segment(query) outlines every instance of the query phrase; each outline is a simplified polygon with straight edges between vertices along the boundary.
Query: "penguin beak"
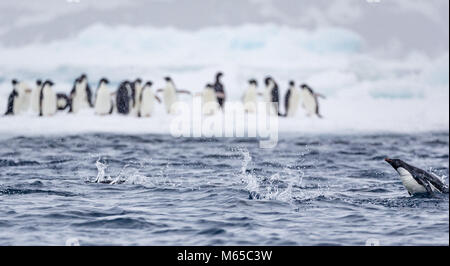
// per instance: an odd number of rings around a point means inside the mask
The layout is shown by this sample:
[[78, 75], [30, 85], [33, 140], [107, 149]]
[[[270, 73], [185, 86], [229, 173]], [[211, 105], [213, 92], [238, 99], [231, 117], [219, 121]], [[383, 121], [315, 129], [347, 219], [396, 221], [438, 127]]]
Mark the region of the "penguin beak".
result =
[[385, 158], [385, 161], [389, 163], [393, 162], [392, 161], [391, 159], [387, 158]]

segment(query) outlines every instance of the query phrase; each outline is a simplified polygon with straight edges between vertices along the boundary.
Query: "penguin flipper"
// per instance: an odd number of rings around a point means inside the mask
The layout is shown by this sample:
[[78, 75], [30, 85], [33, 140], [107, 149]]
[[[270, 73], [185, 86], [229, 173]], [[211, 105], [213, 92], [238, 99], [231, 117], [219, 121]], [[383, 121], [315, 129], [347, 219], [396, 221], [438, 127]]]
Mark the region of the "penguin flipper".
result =
[[92, 99], [92, 92], [90, 87], [88, 83], [86, 86], [86, 92], [88, 100], [89, 105], [92, 109], [94, 106]]

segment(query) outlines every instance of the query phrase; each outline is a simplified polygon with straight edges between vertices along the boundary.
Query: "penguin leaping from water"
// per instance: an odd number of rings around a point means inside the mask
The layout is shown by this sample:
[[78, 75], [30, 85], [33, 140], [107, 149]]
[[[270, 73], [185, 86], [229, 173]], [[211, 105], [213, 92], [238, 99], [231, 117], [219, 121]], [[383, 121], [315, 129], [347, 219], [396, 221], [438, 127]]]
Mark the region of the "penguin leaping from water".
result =
[[397, 159], [392, 159], [386, 158], [385, 161], [389, 163], [397, 172], [400, 176], [401, 181], [408, 191], [409, 195], [423, 194], [427, 194], [432, 195], [436, 192], [444, 193], [449, 194], [449, 188], [439, 177], [434, 174], [430, 173], [416, 167], [410, 165], [401, 160]]
[[322, 117], [321, 113], [320, 115], [318, 98], [326, 98], [322, 95], [314, 92], [308, 85], [304, 84], [300, 85], [301, 89], [302, 107], [306, 110], [307, 116], [317, 115], [317, 117], [322, 118]]
[[80, 77], [75, 80], [73, 87], [70, 93], [71, 105], [70, 111], [69, 112], [73, 113], [77, 113], [78, 111], [82, 109], [91, 107], [92, 108], [94, 106], [92, 102], [92, 93], [88, 82], [87, 77], [84, 73]]
[[146, 82], [144, 86], [143, 86], [139, 96], [139, 109], [138, 116], [141, 117], [149, 117], [153, 115], [153, 112], [155, 104], [155, 100], [156, 100], [160, 103], [161, 103], [161, 99], [153, 93], [152, 87], [153, 83], [151, 81], [147, 81], [149, 82]]
[[102, 78], [99, 82], [99, 84], [96, 92], [95, 103], [95, 114], [100, 115], [107, 115], [112, 113], [113, 109], [113, 105], [111, 97], [111, 94], [107, 86], [109, 82], [106, 78]]
[[190, 91], [184, 90], [180, 90], [176, 89], [176, 87], [173, 81], [170, 77], [165, 77], [164, 80], [166, 81], [166, 85], [163, 89], [158, 89], [157, 92], [163, 92], [163, 99], [165, 106], [166, 112], [169, 114], [173, 114], [175, 110], [174, 110], [173, 106], [177, 101], [177, 95], [178, 93], [182, 93], [191, 95]]
[[45, 81], [42, 87], [40, 95], [40, 107], [39, 116], [51, 116], [55, 114], [57, 109], [57, 99], [56, 95], [53, 91], [52, 87], [54, 84], [52, 81], [48, 80], [46, 81]]

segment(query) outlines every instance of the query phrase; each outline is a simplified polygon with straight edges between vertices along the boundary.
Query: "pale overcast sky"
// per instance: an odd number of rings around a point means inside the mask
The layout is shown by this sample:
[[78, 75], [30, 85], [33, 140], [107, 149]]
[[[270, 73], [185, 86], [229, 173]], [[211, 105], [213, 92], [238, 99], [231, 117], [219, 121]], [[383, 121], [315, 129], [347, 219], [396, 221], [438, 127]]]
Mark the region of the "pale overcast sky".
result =
[[31, 42], [47, 42], [72, 36], [94, 23], [102, 23], [108, 25], [152, 26], [171, 26], [188, 30], [193, 30], [209, 26], [226, 25], [234, 26], [249, 23], [274, 23], [310, 29], [325, 26], [345, 27], [355, 31], [365, 38], [369, 49], [375, 49], [382, 46], [392, 46], [403, 52], [416, 50], [433, 56], [449, 50], [449, 0], [443, 0], [153, 0], [139, 1], [117, 0], [41, 0], [37, 1], [21, 0], [1, 0], [0, 5], [0, 44], [10, 46], [24, 45]]

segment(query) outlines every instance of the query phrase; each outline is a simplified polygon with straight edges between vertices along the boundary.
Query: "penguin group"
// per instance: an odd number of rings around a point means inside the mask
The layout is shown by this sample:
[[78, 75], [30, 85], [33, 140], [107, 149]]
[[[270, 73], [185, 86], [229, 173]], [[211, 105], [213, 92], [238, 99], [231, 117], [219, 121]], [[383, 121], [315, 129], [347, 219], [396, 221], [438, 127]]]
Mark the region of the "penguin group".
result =
[[[113, 92], [109, 90], [110, 81], [106, 78], [101, 78], [95, 90], [91, 89], [87, 75], [83, 74], [76, 78], [69, 94], [55, 92], [53, 80], [37, 80], [34, 87], [30, 87], [26, 83], [16, 80], [12, 80], [12, 90], [8, 98], [6, 115], [16, 115], [26, 112], [31, 108], [33, 113], [43, 116], [53, 116], [58, 112], [67, 110], [68, 113], [75, 114], [81, 112], [85, 109], [93, 109], [96, 115], [103, 116], [109, 115], [115, 112], [122, 115], [129, 115], [139, 117], [150, 117], [154, 115], [155, 106], [163, 103], [165, 112], [170, 115], [175, 113], [175, 104], [178, 100], [179, 94], [201, 97], [202, 105], [208, 107], [203, 110], [203, 115], [213, 115], [224, 110], [226, 99], [225, 87], [222, 80], [224, 75], [221, 71], [215, 75], [213, 82], [206, 84], [202, 92], [194, 95], [190, 91], [177, 88], [173, 79], [168, 76], [164, 77], [165, 84], [162, 88], [154, 90], [152, 81], [144, 81], [138, 78], [133, 81], [125, 80], [119, 83], [117, 90]], [[278, 85], [272, 77], [268, 76], [264, 80], [265, 89], [261, 92], [258, 91], [258, 83], [256, 79], [249, 80], [248, 87], [244, 93], [242, 100], [246, 113], [256, 113], [256, 102], [265, 102], [270, 103], [269, 114], [284, 117], [291, 117], [295, 116], [300, 105], [305, 109], [307, 115], [321, 117], [318, 99], [323, 95], [315, 93], [306, 83], [296, 88], [294, 81], [289, 82], [289, 86], [284, 101], [285, 113], [280, 112], [280, 94]]]
[[294, 81], [289, 81], [288, 88], [284, 97], [284, 113], [281, 112], [280, 107], [280, 90], [278, 84], [271, 76], [267, 76], [264, 80], [264, 88], [263, 92], [258, 92], [258, 82], [254, 79], [250, 79], [248, 82], [248, 87], [245, 91], [242, 97], [242, 100], [244, 104], [244, 108], [247, 113], [256, 113], [256, 106], [257, 102], [261, 102], [258, 98], [258, 96], [262, 96], [262, 102], [266, 102], [270, 104], [268, 111], [269, 115], [277, 115], [281, 117], [295, 117], [301, 104], [308, 117], [317, 116], [318, 118], [322, 118], [319, 107], [319, 98], [326, 98], [321, 94], [314, 92], [313, 89], [306, 84], [302, 84], [297, 87]]

